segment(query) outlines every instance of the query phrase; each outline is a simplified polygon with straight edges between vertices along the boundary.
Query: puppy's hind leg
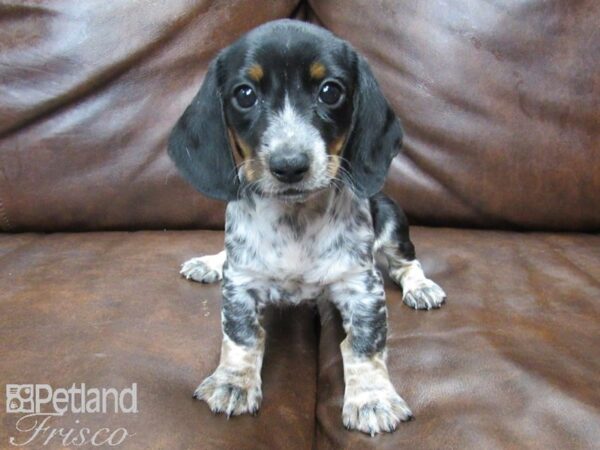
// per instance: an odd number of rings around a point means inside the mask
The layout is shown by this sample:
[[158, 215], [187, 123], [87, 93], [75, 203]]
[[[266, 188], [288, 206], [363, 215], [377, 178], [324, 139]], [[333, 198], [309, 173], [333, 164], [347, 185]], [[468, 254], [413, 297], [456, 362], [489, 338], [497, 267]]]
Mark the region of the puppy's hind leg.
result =
[[223, 277], [223, 266], [226, 260], [226, 252], [224, 250], [216, 254], [193, 258], [183, 263], [181, 267], [180, 274], [187, 279], [203, 283], [214, 283], [221, 280]]
[[414, 244], [410, 241], [408, 221], [402, 210], [389, 198], [380, 192], [370, 199], [371, 210], [376, 236], [374, 250], [382, 252], [388, 261], [388, 272], [391, 279], [403, 288], [403, 302], [408, 306], [415, 309], [428, 309], [439, 308], [445, 302], [446, 294], [436, 283], [426, 277], [419, 262], [416, 258]]

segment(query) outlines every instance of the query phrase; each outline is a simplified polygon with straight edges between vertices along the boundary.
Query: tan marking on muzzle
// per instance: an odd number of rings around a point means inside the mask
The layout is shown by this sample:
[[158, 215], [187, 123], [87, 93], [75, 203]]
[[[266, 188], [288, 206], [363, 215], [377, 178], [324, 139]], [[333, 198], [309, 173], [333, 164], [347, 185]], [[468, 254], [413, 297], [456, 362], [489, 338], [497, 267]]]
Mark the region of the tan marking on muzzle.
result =
[[235, 149], [233, 153], [236, 167], [244, 166], [244, 173], [247, 180], [251, 182], [255, 180], [255, 171], [252, 162], [252, 156], [253, 152], [250, 146], [244, 141], [230, 128], [227, 129], [231, 147]]
[[341, 163], [342, 159], [340, 155], [346, 140], [346, 135], [344, 134], [339, 137], [333, 141], [328, 145], [328, 152], [330, 156], [328, 159], [327, 168], [328, 172], [331, 177], [337, 176]]
[[327, 165], [327, 170], [329, 174], [332, 178], [336, 177], [340, 167], [341, 163], [341, 159], [340, 157], [336, 155], [332, 155], [329, 159]]
[[334, 155], [339, 155], [342, 149], [346, 139], [346, 135], [344, 134], [334, 140], [329, 144], [328, 149], [329, 154]]

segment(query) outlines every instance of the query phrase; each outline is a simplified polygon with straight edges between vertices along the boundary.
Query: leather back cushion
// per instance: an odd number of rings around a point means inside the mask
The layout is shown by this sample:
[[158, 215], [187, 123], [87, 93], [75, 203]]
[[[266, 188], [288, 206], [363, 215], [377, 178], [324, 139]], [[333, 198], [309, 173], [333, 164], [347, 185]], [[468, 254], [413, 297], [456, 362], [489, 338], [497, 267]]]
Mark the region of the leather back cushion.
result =
[[406, 134], [404, 153], [394, 161], [386, 189], [399, 201], [414, 221], [428, 224], [536, 229], [584, 230], [600, 229], [600, 38], [598, 33], [600, 2], [594, 0], [541, 2], [537, 1], [406, 0], [400, 1], [373, 0], [367, 8], [361, 0], [312, 0], [313, 19], [349, 41], [367, 57], [386, 94], [403, 122]]
[[[319, 0], [312, 3], [313, 19], [350, 41], [367, 56], [384, 90], [405, 125], [405, 152], [394, 161], [386, 188], [406, 210], [414, 224], [584, 230], [600, 229], [600, 48], [594, 38], [600, 13], [600, 3], [590, 0], [575, 2], [506, 2], [432, 1], [372, 2]], [[220, 49], [259, 23], [296, 13], [297, 0], [279, 0], [266, 3], [258, 0], [143, 2], [101, 0], [53, 2], [49, 0], [26, 6], [20, 2], [0, 0], [0, 230], [33, 230], [222, 227], [223, 205], [200, 196], [180, 178], [166, 154], [166, 138], [172, 125], [195, 94], [210, 59]]]
[[180, 178], [166, 153], [166, 139], [172, 126], [196, 93], [209, 62], [216, 53], [246, 31], [266, 21], [289, 16], [295, 9], [298, 0], [268, 1], [268, 7], [260, 0], [142, 2], [94, 0], [57, 2], [48, 0], [25, 6], [22, 1], [0, 1], [0, 230], [116, 229], [194, 227], [213, 228], [222, 226], [224, 205], [200, 196]]

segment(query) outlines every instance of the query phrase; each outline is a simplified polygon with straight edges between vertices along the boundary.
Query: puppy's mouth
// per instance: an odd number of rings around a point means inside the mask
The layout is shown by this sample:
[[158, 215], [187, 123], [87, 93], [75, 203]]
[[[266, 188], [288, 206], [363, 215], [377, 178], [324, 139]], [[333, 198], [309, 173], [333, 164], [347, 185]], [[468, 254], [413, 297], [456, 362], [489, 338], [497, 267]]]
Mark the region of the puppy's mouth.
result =
[[290, 188], [274, 193], [273, 196], [285, 202], [292, 203], [298, 203], [307, 201], [310, 198], [320, 193], [324, 189], [305, 190], [293, 188]]

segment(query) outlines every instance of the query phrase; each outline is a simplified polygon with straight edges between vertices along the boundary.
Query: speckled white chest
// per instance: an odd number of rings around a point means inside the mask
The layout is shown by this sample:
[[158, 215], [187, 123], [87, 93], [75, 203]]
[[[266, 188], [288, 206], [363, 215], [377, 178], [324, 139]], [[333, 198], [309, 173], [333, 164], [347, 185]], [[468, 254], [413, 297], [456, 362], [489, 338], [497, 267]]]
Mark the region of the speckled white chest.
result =
[[236, 285], [256, 290], [265, 302], [286, 302], [297, 303], [302, 300], [317, 298], [328, 285], [345, 280], [343, 279], [373, 266], [373, 229], [367, 200], [358, 198], [348, 190], [339, 191], [329, 190], [303, 204], [287, 204], [267, 198], [245, 199], [230, 203], [227, 208], [226, 234], [227, 265], [224, 275]]

